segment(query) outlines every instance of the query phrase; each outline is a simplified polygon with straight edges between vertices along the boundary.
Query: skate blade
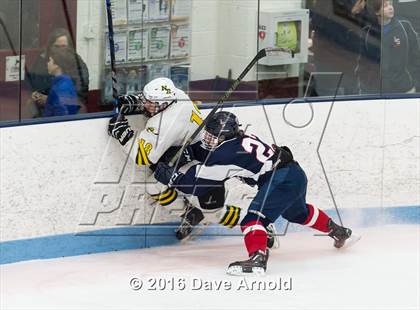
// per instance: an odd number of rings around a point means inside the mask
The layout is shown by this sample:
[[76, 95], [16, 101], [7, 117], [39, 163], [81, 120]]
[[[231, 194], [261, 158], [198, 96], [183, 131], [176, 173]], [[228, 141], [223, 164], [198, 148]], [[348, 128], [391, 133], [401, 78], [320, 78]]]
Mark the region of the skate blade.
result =
[[263, 276], [265, 275], [265, 271], [264, 268], [258, 267], [254, 267], [252, 268], [252, 272], [243, 272], [243, 270], [241, 266], [232, 266], [227, 269], [227, 273], [228, 275], [237, 276], [250, 276], [254, 275], [259, 276]]
[[359, 235], [352, 234], [349, 239], [347, 239], [344, 245], [340, 248], [337, 250], [345, 249], [350, 247], [357, 243], [361, 238], [361, 236]]

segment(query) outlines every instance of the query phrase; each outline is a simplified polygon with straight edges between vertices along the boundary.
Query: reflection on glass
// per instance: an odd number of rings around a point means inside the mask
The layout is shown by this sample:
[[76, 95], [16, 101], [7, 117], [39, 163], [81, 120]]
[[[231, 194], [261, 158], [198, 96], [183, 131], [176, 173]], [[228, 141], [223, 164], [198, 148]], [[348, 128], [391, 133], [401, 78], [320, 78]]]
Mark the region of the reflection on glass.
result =
[[[342, 81], [337, 95], [402, 94], [420, 90], [420, 54], [417, 34], [420, 30], [420, 1], [338, 0], [274, 1], [269, 0], [233, 1], [193, 0], [176, 0], [155, 1], [145, 0], [112, 0], [113, 9], [116, 57], [117, 66], [116, 70], [118, 94], [135, 93], [141, 91], [146, 83], [158, 77], [168, 77], [194, 100], [206, 103], [218, 101], [260, 49], [266, 47], [284, 47], [295, 51], [295, 59], [283, 55], [263, 59], [249, 71], [236, 90], [227, 100], [255, 103], [256, 99], [298, 98], [305, 96], [331, 96], [336, 93], [334, 75], [342, 72]], [[0, 16], [0, 97], [0, 120], [17, 120], [42, 116], [55, 77], [48, 72], [49, 53], [52, 47], [68, 47], [74, 51], [74, 70], [68, 73], [74, 84], [80, 109], [78, 113], [112, 110], [112, 87], [105, 8], [104, 0], [74, 1], [40, 0], [2, 0]], [[19, 84], [19, 65], [23, 68], [23, 81]], [[20, 19], [24, 20], [22, 31], [18, 28]], [[281, 17], [267, 22], [267, 16]]]
[[21, 72], [18, 71], [24, 66], [23, 60], [20, 56], [20, 48], [18, 30], [18, 28], [13, 24], [20, 20], [19, 5], [20, 5], [18, 1], [13, 1], [7, 0], [1, 2], [0, 21], [0, 58], [4, 59], [0, 64], [0, 121], [11, 120], [19, 120], [19, 80]]
[[299, 53], [300, 51], [301, 29], [302, 25], [301, 26], [301, 21], [284, 21], [280, 22], [277, 22], [276, 42], [275, 46], [277, 47], [286, 48], [291, 50], [295, 53]]
[[[370, 67], [379, 68], [379, 62], [364, 54], [360, 54], [360, 37], [362, 32], [362, 28], [369, 22], [370, 17], [366, 10], [364, 1], [341, 1], [337, 0], [327, 1], [322, 1], [308, 0], [306, 3], [311, 15], [311, 38], [313, 42], [312, 50], [313, 54], [310, 58], [310, 62], [305, 67], [305, 73], [325, 73], [316, 77], [314, 95], [319, 96], [330, 96], [335, 93], [335, 89], [331, 86], [337, 84], [329, 78], [333, 75], [326, 74], [334, 72], [342, 73], [342, 82], [337, 95], [351, 95], [358, 94], [360, 90], [358, 75], [360, 68], [366, 68]], [[379, 81], [379, 71], [374, 71], [376, 75], [369, 77], [366, 81]], [[379, 89], [378, 85], [370, 85], [369, 93], [379, 93]], [[379, 47], [379, 42], [373, 42]]]
[[[51, 99], [50, 91], [57, 76], [51, 73], [48, 66], [52, 50], [57, 49], [63, 49], [66, 56], [60, 55], [58, 56], [61, 63], [61, 69], [62, 73], [69, 77], [73, 84], [72, 87], [77, 91], [77, 104], [80, 108], [77, 110], [86, 111], [85, 106], [87, 99], [89, 88], [89, 72], [87, 66], [83, 60], [74, 50], [71, 37], [68, 31], [62, 28], [58, 28], [51, 32], [49, 36], [46, 48], [41, 51], [33, 62], [27, 73], [27, 84], [30, 88], [31, 94], [26, 106], [28, 110], [32, 113], [31, 117], [50, 116], [57, 114], [49, 112], [45, 113], [45, 108], [48, 97], [50, 97], [50, 103], [59, 101], [61, 100]], [[66, 115], [61, 106], [59, 114]], [[67, 82], [65, 88], [70, 88]]]
[[73, 50], [67, 46], [60, 46], [57, 44], [49, 50], [47, 56], [48, 60], [47, 65], [48, 74], [53, 76], [48, 93], [47, 97], [41, 95], [37, 92], [34, 92], [32, 97], [40, 110], [40, 114], [44, 117], [53, 116], [59, 116], [77, 114], [81, 108], [78, 102], [75, 85], [71, 77], [77, 65], [75, 61], [76, 58]]
[[[420, 49], [417, 35], [411, 23], [407, 20], [403, 20], [397, 17], [397, 13], [394, 8], [392, 1], [373, 0], [368, 3], [368, 10], [373, 13], [375, 17], [371, 24], [363, 28], [360, 44], [360, 55], [370, 59], [376, 65], [374, 66], [362, 62], [358, 62], [357, 73], [360, 89], [360, 94], [370, 93], [372, 87], [381, 89], [381, 93], [389, 94], [390, 93], [414, 93], [420, 84]], [[380, 79], [373, 78], [380, 75]]]
[[[309, 26], [309, 11], [300, 7], [287, 9], [278, 3], [278, 9], [262, 9], [260, 13], [260, 21], [258, 37], [259, 48], [267, 48], [278, 47], [288, 49], [294, 52], [294, 54], [282, 52], [277, 55], [263, 58], [259, 63], [258, 69], [259, 85], [259, 99], [290, 98], [298, 97], [302, 92], [303, 87], [300, 86], [303, 75], [302, 73], [303, 65], [308, 62]], [[263, 6], [266, 3], [262, 2]]]
[[[17, 52], [19, 45], [19, 25], [20, 13], [19, 11], [20, 1], [14, 0], [2, 0], [1, 3], [0, 16], [0, 20], [7, 29], [8, 34], [5, 32], [3, 27], [0, 26], [0, 37], [0, 50], [10, 50], [11, 44]], [[39, 32], [39, 25], [38, 21], [39, 9], [38, 0], [26, 0], [22, 2], [22, 18], [25, 22], [23, 26], [25, 30], [22, 37], [22, 48], [37, 48], [39, 44], [37, 33]]]

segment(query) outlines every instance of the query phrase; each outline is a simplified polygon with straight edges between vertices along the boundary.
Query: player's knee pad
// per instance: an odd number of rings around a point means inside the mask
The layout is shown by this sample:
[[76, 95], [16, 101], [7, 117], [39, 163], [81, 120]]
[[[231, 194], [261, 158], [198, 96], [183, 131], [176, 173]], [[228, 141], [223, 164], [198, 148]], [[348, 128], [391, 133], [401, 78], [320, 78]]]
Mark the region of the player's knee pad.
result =
[[210, 210], [219, 209], [223, 207], [224, 207], [225, 199], [225, 190], [224, 186], [220, 187], [215, 187], [211, 189], [205, 194], [198, 197], [199, 202], [201, 209], [206, 210]]

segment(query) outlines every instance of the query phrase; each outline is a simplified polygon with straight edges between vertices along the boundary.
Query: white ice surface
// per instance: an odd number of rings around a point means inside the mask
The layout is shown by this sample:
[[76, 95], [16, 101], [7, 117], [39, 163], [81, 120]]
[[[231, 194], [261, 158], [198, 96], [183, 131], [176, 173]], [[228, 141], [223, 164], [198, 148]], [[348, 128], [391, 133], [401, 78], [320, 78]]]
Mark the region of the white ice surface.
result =
[[[242, 309], [420, 309], [420, 225], [402, 226], [386, 226], [358, 230], [363, 238], [352, 247], [345, 250], [333, 249], [331, 238], [313, 236], [313, 232], [292, 233], [280, 238], [280, 248], [271, 253], [267, 275], [263, 277], [247, 277], [248, 285], [254, 280], [266, 285], [271, 281], [292, 279], [292, 290], [254, 290], [238, 289], [239, 285], [244, 278], [225, 275], [226, 266], [231, 262], [246, 257], [241, 238], [233, 237], [207, 241], [197, 240], [188, 244], [164, 247], [10, 264], [1, 266], [1, 309]], [[173, 291], [169, 289], [153, 291], [146, 290], [151, 284], [147, 278], [185, 279], [186, 289]], [[217, 290], [193, 289], [193, 278], [196, 284], [200, 281], [225, 281], [233, 286], [230, 290]], [[131, 289], [129, 283], [134, 276], [144, 280], [143, 287], [137, 291]]]

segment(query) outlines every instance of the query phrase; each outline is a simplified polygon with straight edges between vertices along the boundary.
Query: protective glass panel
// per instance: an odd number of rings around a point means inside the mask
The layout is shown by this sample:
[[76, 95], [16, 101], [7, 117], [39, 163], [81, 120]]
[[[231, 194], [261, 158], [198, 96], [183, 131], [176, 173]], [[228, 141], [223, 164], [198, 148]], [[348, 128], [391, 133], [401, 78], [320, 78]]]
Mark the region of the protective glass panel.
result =
[[[113, 96], [141, 91], [146, 83], [157, 77], [169, 77], [196, 102], [210, 103], [218, 101], [242, 73], [246, 73], [234, 91], [224, 100], [254, 103], [258, 99], [272, 100], [288, 98], [331, 96], [335, 93], [330, 73], [342, 73], [342, 80], [337, 95], [363, 95], [402, 94], [419, 92], [420, 85], [420, 52], [418, 34], [420, 30], [420, 1], [386, 1], [386, 9], [381, 0], [367, 2], [362, 0], [302, 1], [261, 1], [155, 0], [142, 0], [110, 1], [113, 26], [116, 83], [113, 88], [106, 0], [41, 0], [3, 0], [0, 18], [0, 85], [1, 91], [0, 120], [15, 120], [77, 114], [113, 110]], [[61, 57], [65, 73], [59, 74], [55, 65], [48, 71], [49, 54], [54, 46], [60, 47], [67, 46], [72, 51]], [[290, 51], [266, 57], [246, 68], [258, 51], [267, 47]], [[65, 106], [45, 113], [45, 105], [49, 96], [51, 104]], [[69, 76], [64, 81], [64, 91], [55, 91], [62, 75]], [[384, 24], [382, 20], [388, 13], [392, 6], [392, 19]], [[19, 79], [19, 65], [22, 70]]]
[[410, 94], [420, 92], [420, 49], [418, 33], [419, 29], [420, 1], [391, 1], [387, 0], [381, 1], [372, 1], [372, 9], [377, 17], [377, 32], [381, 31], [381, 48], [377, 52], [380, 57], [381, 69], [381, 90], [383, 94]]
[[[55, 117], [70, 117], [87, 111], [89, 90], [89, 70], [85, 58], [77, 50], [77, 9], [78, 1], [72, 0], [59, 1], [49, 0], [35, 1], [33, 9], [39, 12], [37, 20], [38, 28], [35, 33], [28, 27], [22, 28], [22, 37], [30, 36], [38, 42], [38, 46], [30, 49], [26, 48], [21, 51], [26, 58], [25, 73], [25, 79], [22, 84], [21, 97], [21, 113], [22, 119]], [[26, 6], [28, 1], [22, 1], [22, 12], [31, 11]], [[28, 25], [25, 20], [24, 24]]]
[[[21, 116], [20, 105], [20, 94], [21, 84], [19, 81], [23, 79], [26, 62], [26, 57], [21, 54], [21, 48], [28, 49], [38, 46], [37, 40], [33, 37], [33, 33], [36, 32], [38, 25], [36, 21], [37, 17], [37, 11], [35, 8], [35, 1], [25, 1], [26, 13], [22, 15], [21, 2], [13, 0], [2, 1], [0, 13], [0, 107], [0, 121], [8, 121], [19, 120]], [[19, 25], [21, 18], [26, 18], [31, 24], [33, 21], [35, 26], [27, 27], [22, 26], [22, 36]], [[31, 33], [23, 31], [31, 28]]]

